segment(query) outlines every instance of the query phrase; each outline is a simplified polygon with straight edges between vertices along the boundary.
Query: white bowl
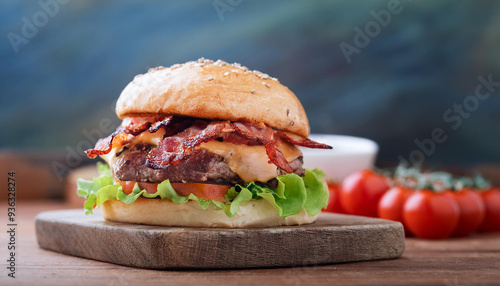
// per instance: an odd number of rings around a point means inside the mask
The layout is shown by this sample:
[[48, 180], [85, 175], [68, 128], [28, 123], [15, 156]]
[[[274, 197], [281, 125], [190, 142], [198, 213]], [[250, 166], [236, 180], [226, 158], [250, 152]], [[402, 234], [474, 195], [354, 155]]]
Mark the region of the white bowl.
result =
[[340, 135], [316, 134], [311, 134], [309, 138], [314, 141], [328, 144], [334, 148], [330, 150], [320, 149], [299, 148], [303, 151], [304, 164], [304, 168], [313, 169], [318, 168], [324, 171], [328, 176], [338, 180], [342, 180], [350, 174], [362, 169], [373, 167], [378, 150], [378, 146], [374, 141], [364, 138]]

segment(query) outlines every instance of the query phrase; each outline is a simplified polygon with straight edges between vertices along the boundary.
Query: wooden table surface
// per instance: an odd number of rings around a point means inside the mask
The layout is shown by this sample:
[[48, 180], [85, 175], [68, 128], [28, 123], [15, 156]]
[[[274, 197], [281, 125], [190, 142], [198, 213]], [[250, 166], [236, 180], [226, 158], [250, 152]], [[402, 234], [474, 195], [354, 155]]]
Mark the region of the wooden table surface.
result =
[[17, 257], [16, 279], [7, 277], [6, 262], [8, 258], [7, 246], [8, 240], [6, 233], [7, 216], [6, 203], [0, 207], [4, 229], [0, 235], [1, 263], [0, 285], [142, 285], [177, 285], [266, 284], [304, 285], [361, 284], [379, 285], [398, 284], [436, 284], [441, 285], [490, 284], [500, 284], [500, 233], [475, 235], [467, 238], [432, 241], [410, 238], [406, 238], [406, 250], [401, 259], [289, 268], [203, 271], [163, 271], [139, 269], [74, 257], [40, 249], [37, 244], [34, 227], [34, 217], [41, 211], [69, 208], [66, 204], [59, 202], [27, 202], [19, 201], [17, 207]]

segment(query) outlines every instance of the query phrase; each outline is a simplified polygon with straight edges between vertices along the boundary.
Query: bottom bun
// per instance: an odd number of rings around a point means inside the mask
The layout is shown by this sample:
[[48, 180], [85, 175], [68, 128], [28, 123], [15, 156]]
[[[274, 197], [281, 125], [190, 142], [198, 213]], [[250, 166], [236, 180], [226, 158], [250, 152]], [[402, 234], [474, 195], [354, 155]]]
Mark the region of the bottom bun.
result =
[[303, 208], [298, 214], [289, 216], [285, 218], [279, 216], [276, 210], [271, 204], [264, 200], [253, 200], [244, 205], [240, 206], [237, 213], [233, 217], [229, 217], [221, 210], [212, 205], [204, 211], [195, 201], [189, 201], [185, 203], [176, 204], [168, 200], [138, 198], [134, 203], [128, 204], [115, 200], [105, 202], [101, 208], [103, 216], [106, 220], [112, 221], [150, 225], [171, 226], [204, 227], [218, 227], [235, 228], [258, 227], [266, 227], [286, 225], [297, 225], [313, 223], [318, 216], [309, 216]]

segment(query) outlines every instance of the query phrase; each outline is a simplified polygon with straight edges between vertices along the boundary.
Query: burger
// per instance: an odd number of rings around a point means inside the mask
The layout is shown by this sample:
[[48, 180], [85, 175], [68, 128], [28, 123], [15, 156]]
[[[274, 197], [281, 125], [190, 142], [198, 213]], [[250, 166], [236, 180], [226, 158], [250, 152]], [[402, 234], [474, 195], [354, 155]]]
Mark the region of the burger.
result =
[[91, 181], [79, 179], [77, 194], [85, 199], [84, 207], [89, 215], [95, 207], [100, 206], [103, 217], [110, 221], [164, 226], [219, 227], [239, 228], [305, 224], [314, 222], [318, 214], [328, 201], [328, 191], [323, 180], [324, 174], [319, 170], [303, 169], [303, 156], [298, 146], [328, 149], [332, 147], [308, 139], [310, 129], [306, 113], [296, 96], [276, 79], [258, 71], [252, 71], [238, 63], [230, 64], [220, 60], [214, 62], [203, 58], [196, 61], [151, 69], [145, 74], [136, 76], [121, 93], [116, 105], [116, 115], [124, 121], [110, 136], [98, 140], [94, 148], [86, 151], [88, 158], [100, 156], [106, 163], [97, 163], [100, 175]]

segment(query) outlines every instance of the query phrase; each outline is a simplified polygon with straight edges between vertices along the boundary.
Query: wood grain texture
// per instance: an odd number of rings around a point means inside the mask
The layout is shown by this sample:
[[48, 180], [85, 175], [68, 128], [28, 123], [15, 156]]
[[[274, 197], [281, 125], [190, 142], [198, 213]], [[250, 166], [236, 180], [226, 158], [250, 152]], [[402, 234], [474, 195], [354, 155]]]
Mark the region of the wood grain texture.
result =
[[232, 229], [218, 228], [163, 227], [120, 223], [105, 221], [99, 213], [89, 216], [84, 215], [83, 209], [45, 212], [36, 217], [36, 230], [39, 245], [43, 248], [66, 254], [135, 267], [155, 269], [188, 269], [193, 268], [208, 269], [301, 266], [395, 258], [401, 256], [404, 250], [404, 232], [401, 224], [385, 220], [327, 213], [321, 215], [316, 223], [308, 225], [265, 228]]
[[[134, 268], [71, 256], [45, 250], [38, 246], [35, 233], [34, 219], [37, 214], [43, 211], [69, 208], [69, 205], [61, 202], [45, 201], [34, 202], [20, 201], [17, 206], [18, 213], [17, 218], [18, 227], [17, 240], [19, 247], [17, 251], [18, 262], [15, 279], [8, 278], [5, 271], [0, 276], [0, 285], [80, 285], [84, 286], [95, 285], [275, 285], [418, 285], [426, 284], [441, 285], [485, 285], [500, 284], [500, 233], [478, 234], [464, 238], [430, 241], [413, 238], [406, 238], [406, 248], [402, 257], [397, 259], [287, 268], [242, 269], [236, 270], [167, 270], [153, 270]], [[6, 267], [7, 248], [0, 246], [0, 267]], [[0, 245], [7, 246], [8, 239], [7, 235], [0, 235]], [[8, 204], [0, 204], [0, 213], [6, 213]]]

